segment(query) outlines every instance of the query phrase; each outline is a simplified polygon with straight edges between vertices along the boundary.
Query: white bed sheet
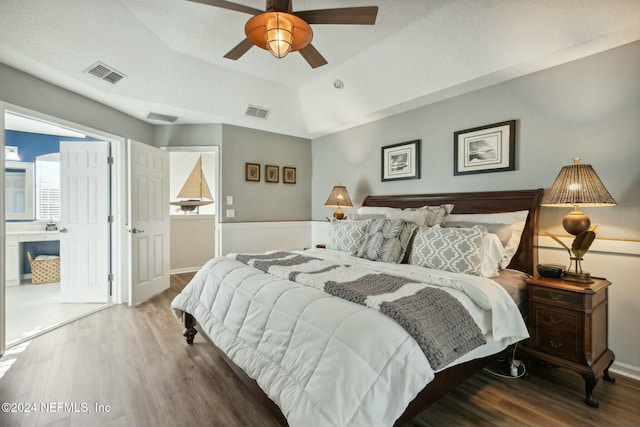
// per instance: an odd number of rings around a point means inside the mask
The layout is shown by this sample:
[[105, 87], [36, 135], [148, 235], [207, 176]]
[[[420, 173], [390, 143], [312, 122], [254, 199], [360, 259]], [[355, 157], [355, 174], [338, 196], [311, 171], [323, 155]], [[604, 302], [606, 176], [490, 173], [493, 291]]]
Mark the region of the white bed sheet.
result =
[[[191, 313], [218, 347], [261, 386], [267, 395], [279, 405], [291, 426], [391, 426], [408, 404], [433, 378], [435, 374], [417, 343], [399, 324], [378, 311], [331, 296], [321, 291], [267, 275], [254, 268], [227, 257], [210, 260], [171, 304], [178, 317], [185, 311]], [[489, 279], [406, 265], [387, 264], [351, 257], [344, 253], [322, 249], [313, 249], [299, 253], [342, 263], [366, 266], [375, 271], [385, 272], [440, 285], [464, 304], [481, 328], [488, 342], [449, 365], [496, 353], [510, 344], [528, 337], [526, 327], [515, 304], [501, 286]]]

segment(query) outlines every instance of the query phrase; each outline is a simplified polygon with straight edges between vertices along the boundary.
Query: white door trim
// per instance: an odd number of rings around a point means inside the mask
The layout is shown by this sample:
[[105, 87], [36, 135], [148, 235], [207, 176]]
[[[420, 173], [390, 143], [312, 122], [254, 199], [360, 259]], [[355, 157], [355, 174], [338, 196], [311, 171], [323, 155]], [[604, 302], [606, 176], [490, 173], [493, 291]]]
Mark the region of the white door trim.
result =
[[[128, 290], [128, 283], [126, 283], [128, 263], [123, 264], [122, 259], [129, 255], [123, 242], [120, 230], [126, 230], [126, 202], [127, 198], [126, 187], [126, 161], [125, 138], [117, 135], [102, 131], [6, 102], [0, 101], [0, 150], [4, 150], [5, 141], [4, 134], [4, 118], [5, 112], [19, 114], [72, 129], [93, 137], [111, 142], [112, 152], [115, 161], [111, 178], [111, 201], [114, 218], [112, 225], [112, 239], [111, 249], [112, 269], [115, 279], [112, 285], [111, 301], [118, 303], [125, 302]], [[0, 297], [0, 356], [4, 353], [6, 344], [5, 321], [5, 279], [3, 275], [1, 282]], [[5, 232], [4, 225], [0, 236], [0, 256], [4, 272]], [[4, 198], [0, 197], [0, 222], [4, 224]], [[4, 189], [4, 174], [0, 174], [0, 183]], [[0, 170], [4, 170], [4, 157], [0, 161]]]

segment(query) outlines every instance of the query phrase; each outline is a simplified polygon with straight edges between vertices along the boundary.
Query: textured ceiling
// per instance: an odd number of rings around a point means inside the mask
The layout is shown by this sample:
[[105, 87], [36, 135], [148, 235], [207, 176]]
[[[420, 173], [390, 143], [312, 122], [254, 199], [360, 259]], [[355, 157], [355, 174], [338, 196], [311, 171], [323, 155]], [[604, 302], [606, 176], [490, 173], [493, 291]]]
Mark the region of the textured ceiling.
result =
[[[297, 52], [279, 60], [255, 46], [236, 62], [222, 56], [244, 38], [243, 26], [250, 15], [181, 0], [0, 0], [0, 61], [144, 120], [150, 112], [180, 117], [176, 123], [225, 123], [312, 138], [592, 54], [640, 39], [640, 1], [632, 0], [293, 0], [294, 11], [372, 5], [380, 6], [375, 26], [313, 25], [313, 44], [328, 61], [328, 65], [312, 70]], [[99, 60], [127, 76], [113, 86], [83, 72]], [[249, 104], [272, 110], [266, 120], [243, 116]], [[264, 10], [263, 0], [235, 0], [241, 4]], [[335, 78], [345, 83], [342, 90], [333, 87]]]

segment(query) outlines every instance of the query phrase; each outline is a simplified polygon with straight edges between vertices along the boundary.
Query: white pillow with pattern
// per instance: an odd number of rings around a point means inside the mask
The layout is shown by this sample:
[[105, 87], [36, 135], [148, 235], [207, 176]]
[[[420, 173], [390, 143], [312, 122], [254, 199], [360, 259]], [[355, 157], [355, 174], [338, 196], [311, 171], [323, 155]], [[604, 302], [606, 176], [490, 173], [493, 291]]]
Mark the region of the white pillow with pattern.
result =
[[353, 221], [332, 219], [329, 228], [329, 235], [326, 248], [343, 252], [347, 252], [352, 255], [355, 255], [361, 246], [363, 242], [367, 229], [371, 220]]
[[436, 226], [434, 227], [420, 227], [414, 239], [409, 264], [430, 268], [478, 276], [482, 276], [482, 260], [484, 239], [487, 232], [485, 227], [477, 226], [470, 228], [443, 228]]

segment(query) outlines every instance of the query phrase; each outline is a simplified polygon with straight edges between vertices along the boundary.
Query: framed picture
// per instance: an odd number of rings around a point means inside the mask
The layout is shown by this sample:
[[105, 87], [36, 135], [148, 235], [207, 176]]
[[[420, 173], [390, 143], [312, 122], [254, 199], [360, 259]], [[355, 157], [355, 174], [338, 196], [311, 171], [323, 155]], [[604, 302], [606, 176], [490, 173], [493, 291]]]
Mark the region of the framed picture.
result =
[[459, 175], [483, 173], [515, 170], [515, 120], [512, 120], [456, 132], [454, 134], [454, 175]]
[[381, 177], [382, 181], [410, 179], [420, 179], [420, 140], [413, 140], [415, 141], [406, 142], [382, 147]]
[[259, 182], [260, 180], [260, 164], [250, 163], [246, 163], [245, 170], [245, 179], [246, 181], [250, 181]]
[[280, 182], [279, 181], [279, 166], [271, 165], [266, 165], [265, 168], [265, 182], [276, 183]]
[[296, 168], [292, 167], [283, 167], [283, 183], [288, 184], [295, 184], [296, 182]]

